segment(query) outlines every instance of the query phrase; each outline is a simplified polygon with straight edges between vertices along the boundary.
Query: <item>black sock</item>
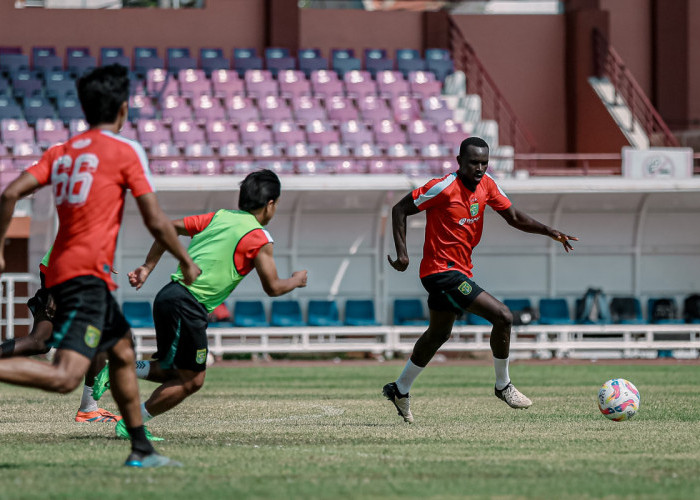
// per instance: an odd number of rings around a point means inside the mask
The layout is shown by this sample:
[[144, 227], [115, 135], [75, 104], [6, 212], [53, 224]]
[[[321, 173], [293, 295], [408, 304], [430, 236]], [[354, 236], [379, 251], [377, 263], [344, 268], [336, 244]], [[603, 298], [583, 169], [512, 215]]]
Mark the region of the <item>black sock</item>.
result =
[[15, 346], [15, 339], [14, 338], [7, 340], [0, 345], [0, 358], [12, 357], [14, 352]]
[[127, 428], [128, 432], [131, 437], [132, 451], [139, 453], [143, 455], [147, 455], [155, 452], [155, 450], [151, 444], [148, 440], [145, 433], [145, 428], [142, 424], [141, 426], [131, 428]]

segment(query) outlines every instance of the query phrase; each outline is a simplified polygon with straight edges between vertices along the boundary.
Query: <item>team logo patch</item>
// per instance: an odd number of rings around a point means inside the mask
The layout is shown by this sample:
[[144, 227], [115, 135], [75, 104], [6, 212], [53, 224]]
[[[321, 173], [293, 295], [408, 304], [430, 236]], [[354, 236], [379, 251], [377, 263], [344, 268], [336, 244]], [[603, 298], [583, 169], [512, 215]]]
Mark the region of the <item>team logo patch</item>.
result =
[[199, 364], [203, 364], [206, 362], [207, 354], [207, 350], [205, 347], [204, 349], [200, 349], [196, 351], [196, 363]]
[[84, 337], [84, 341], [87, 346], [91, 348], [95, 348], [98, 346], [101, 336], [101, 331], [92, 325], [88, 325], [86, 329]]
[[467, 295], [471, 293], [472, 289], [472, 287], [469, 282], [465, 281], [459, 285], [458, 289], [462, 294]]
[[473, 217], [477, 215], [479, 211], [479, 204], [478, 202], [470, 204], [470, 205], [469, 211], [470, 209], [470, 215]]

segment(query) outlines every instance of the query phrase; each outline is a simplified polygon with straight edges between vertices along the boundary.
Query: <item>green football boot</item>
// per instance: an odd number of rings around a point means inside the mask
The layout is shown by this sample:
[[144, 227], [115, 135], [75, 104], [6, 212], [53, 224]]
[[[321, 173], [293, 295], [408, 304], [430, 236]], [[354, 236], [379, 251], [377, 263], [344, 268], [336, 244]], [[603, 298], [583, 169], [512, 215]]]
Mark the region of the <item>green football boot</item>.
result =
[[[115, 427], [115, 432], [118, 438], [123, 439], [132, 439], [126, 427], [124, 420], [122, 418]], [[153, 436], [148, 429], [144, 426], [146, 436], [149, 441], [164, 441], [164, 438]]]
[[109, 366], [107, 363], [100, 372], [95, 376], [93, 388], [93, 398], [95, 401], [99, 401], [103, 394], [110, 388], [109, 371]]

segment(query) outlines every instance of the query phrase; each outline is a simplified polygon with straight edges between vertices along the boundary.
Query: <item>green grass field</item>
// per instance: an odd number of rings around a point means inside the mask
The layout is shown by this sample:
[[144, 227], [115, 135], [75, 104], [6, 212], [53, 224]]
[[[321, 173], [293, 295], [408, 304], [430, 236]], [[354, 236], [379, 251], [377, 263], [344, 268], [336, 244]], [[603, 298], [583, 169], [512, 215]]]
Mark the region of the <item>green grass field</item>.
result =
[[[149, 423], [150, 431], [167, 439], [157, 450], [186, 464], [182, 469], [133, 470], [121, 466], [128, 453], [128, 443], [114, 439], [112, 426], [105, 424], [79, 424], [72, 421], [79, 401], [79, 391], [65, 397], [2, 384], [0, 404], [0, 498], [74, 499], [157, 498], [203, 500], [213, 498], [505, 498], [571, 498], [700, 499], [700, 371], [698, 365], [513, 364], [510, 372], [517, 386], [535, 401], [529, 410], [512, 410], [493, 396], [493, 371], [491, 366], [433, 364], [420, 376], [412, 391], [415, 425], [404, 424], [390, 403], [380, 396], [381, 387], [400, 373], [403, 363], [361, 364], [343, 362], [337, 365], [277, 364], [210, 368], [204, 388], [179, 407]], [[597, 410], [596, 397], [600, 384], [613, 377], [626, 377], [638, 386], [642, 399], [640, 412], [632, 421], [617, 423], [605, 419]], [[116, 410], [109, 392], [102, 400], [106, 408]], [[148, 395], [155, 385], [143, 382], [142, 395]]]

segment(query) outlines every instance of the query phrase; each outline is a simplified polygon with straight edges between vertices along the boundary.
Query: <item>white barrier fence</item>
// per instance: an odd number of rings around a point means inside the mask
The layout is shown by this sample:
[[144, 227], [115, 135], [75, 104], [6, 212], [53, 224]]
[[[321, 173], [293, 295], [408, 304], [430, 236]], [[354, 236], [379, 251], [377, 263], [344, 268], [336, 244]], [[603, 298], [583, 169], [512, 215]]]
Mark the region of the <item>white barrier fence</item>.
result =
[[[654, 358], [661, 354], [682, 358], [697, 358], [700, 352], [700, 324], [638, 325], [531, 325], [514, 327], [511, 336], [511, 356], [521, 358], [564, 358], [568, 357], [587, 358]], [[213, 327], [208, 328], [210, 354], [219, 357], [225, 354], [324, 353], [364, 352], [391, 357], [396, 354], [410, 353], [416, 340], [425, 330], [425, 326], [370, 326], [366, 327], [223, 328]], [[31, 318], [16, 318], [14, 309], [17, 304], [26, 304], [28, 297], [15, 295], [16, 283], [38, 284], [37, 276], [26, 273], [8, 273], [1, 276], [2, 293], [0, 300], [0, 311], [4, 310], [0, 323], [4, 328], [4, 339], [13, 338], [15, 325], [31, 325]], [[443, 345], [441, 352], [490, 352], [489, 338], [490, 326], [455, 326], [451, 339]], [[156, 352], [155, 329], [134, 328], [137, 356], [142, 357]]]
[[[658, 325], [534, 325], [514, 327], [511, 336], [511, 352], [513, 357], [524, 358], [654, 358], [662, 354], [682, 358], [697, 358], [700, 352], [700, 324]], [[410, 353], [416, 340], [426, 329], [422, 326], [373, 326], [367, 327], [227, 328], [209, 327], [208, 332], [210, 353], [218, 357], [228, 353], [272, 354], [277, 353], [330, 353], [363, 352], [390, 357], [398, 353]], [[455, 326], [451, 339], [442, 346], [441, 352], [490, 352], [489, 340], [490, 326]], [[140, 357], [156, 351], [155, 333], [154, 329], [134, 329], [137, 353]]]

